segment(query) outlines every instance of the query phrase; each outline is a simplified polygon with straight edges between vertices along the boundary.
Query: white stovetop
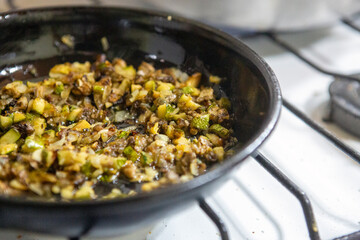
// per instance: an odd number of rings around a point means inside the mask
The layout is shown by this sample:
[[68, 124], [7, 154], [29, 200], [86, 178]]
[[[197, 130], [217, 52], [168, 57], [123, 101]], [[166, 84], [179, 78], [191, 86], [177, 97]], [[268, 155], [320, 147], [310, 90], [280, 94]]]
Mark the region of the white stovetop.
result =
[[[311, 200], [322, 239], [329, 239], [360, 230], [360, 165], [344, 154], [287, 110], [284, 108], [277, 128], [265, 144], [259, 150], [308, 194]], [[253, 159], [249, 158], [233, 174], [233, 178], [206, 200], [223, 219], [230, 232], [230, 239], [309, 239], [302, 210], [298, 201]], [[249, 46], [265, 58], [277, 75], [285, 98], [355, 149], [360, 149], [360, 139], [352, 136], [332, 124], [323, 122], [322, 118], [325, 114], [329, 99], [328, 88], [332, 78], [318, 72], [299, 60], [290, 53], [284, 51], [265, 37], [258, 37], [244, 40]], [[360, 34], [340, 23], [334, 27], [320, 31], [281, 35], [281, 38], [287, 40], [320, 65], [330, 69], [345, 73], [353, 73], [360, 72]], [[215, 226], [206, 216], [198, 206], [194, 205], [185, 211], [162, 221], [145, 236], [139, 239], [154, 240], [196, 240], [200, 239], [219, 240], [220, 236]], [[63, 239], [11, 231], [0, 231], [0, 239], [17, 239], [28, 240]], [[112, 239], [123, 239], [120, 237]]]

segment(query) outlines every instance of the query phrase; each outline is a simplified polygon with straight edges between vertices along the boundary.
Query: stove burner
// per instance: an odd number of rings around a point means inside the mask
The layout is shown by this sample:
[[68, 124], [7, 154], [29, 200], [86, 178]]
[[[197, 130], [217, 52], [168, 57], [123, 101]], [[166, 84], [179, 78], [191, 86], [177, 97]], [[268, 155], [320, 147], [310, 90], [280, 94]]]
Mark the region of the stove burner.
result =
[[330, 85], [329, 92], [330, 92], [331, 106], [330, 119], [342, 128], [347, 131], [359, 137], [360, 137], [360, 83], [356, 81], [352, 81], [343, 79], [337, 79]]

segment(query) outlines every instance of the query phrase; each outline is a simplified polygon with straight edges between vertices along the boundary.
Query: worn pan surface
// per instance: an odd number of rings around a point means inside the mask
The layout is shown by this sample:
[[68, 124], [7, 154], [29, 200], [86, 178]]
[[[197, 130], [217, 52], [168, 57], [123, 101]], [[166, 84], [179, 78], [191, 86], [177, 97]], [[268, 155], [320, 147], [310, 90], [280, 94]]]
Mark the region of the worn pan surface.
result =
[[[172, 64], [190, 73], [199, 71], [206, 75], [210, 73], [226, 78], [221, 84], [221, 88], [231, 100], [235, 117], [234, 130], [240, 142], [234, 149], [235, 154], [222, 163], [214, 166], [205, 174], [189, 182], [123, 199], [66, 203], [62, 202], [31, 201], [25, 199], [0, 196], [0, 227], [19, 229], [69, 236], [79, 236], [85, 234], [95, 236], [127, 233], [187, 206], [191, 202], [215, 190], [224, 182], [234, 168], [263, 143], [273, 129], [279, 116], [281, 105], [281, 96], [279, 86], [274, 74], [267, 64], [254, 52], [238, 40], [224, 33], [199, 23], [182, 18], [156, 12], [114, 8], [72, 7], [25, 10], [0, 14], [0, 63], [1, 85], [13, 79], [30, 79], [35, 77], [30, 74], [31, 65], [35, 67], [39, 76], [45, 76], [52, 65], [68, 61], [78, 61], [93, 60], [96, 55], [104, 52], [100, 39], [106, 37], [109, 43], [109, 49], [105, 52], [109, 58], [120, 57], [136, 66], [143, 60], [154, 62], [156, 67], [168, 66]], [[71, 34], [76, 41], [73, 49], [61, 43], [61, 36]]]

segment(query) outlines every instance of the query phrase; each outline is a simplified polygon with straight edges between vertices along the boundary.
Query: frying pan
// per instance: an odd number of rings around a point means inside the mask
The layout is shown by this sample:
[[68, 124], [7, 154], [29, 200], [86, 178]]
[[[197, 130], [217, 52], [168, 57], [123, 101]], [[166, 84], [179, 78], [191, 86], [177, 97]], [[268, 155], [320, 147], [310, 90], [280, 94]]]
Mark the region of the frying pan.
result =
[[[215, 92], [219, 95], [226, 94], [231, 101], [234, 118], [234, 132], [240, 143], [234, 147], [234, 154], [224, 161], [211, 167], [207, 173], [188, 182], [121, 199], [84, 201], [80, 202], [53, 202], [12, 197], [0, 196], [0, 228], [19, 229], [72, 237], [85, 235], [90, 236], [104, 236], [128, 233], [168, 215], [178, 211], [215, 190], [229, 177], [229, 172], [235, 169], [241, 162], [261, 145], [273, 129], [279, 116], [281, 107], [281, 95], [279, 85], [274, 74], [267, 64], [254, 52], [238, 40], [222, 32], [197, 22], [159, 12], [114, 8], [73, 7], [24, 10], [0, 14], [0, 72], [2, 85], [13, 80], [26, 80], [46, 76], [51, 66], [67, 61], [78, 61], [93, 60], [98, 53], [105, 53], [109, 59], [119, 57], [136, 66], [143, 60], [154, 63], [156, 67], [175, 66], [190, 74], [200, 70], [205, 76], [212, 74], [225, 78]], [[74, 40], [74, 46], [62, 44], [61, 37], [65, 35], [71, 35]], [[100, 44], [103, 36], [107, 39], [109, 49]]]

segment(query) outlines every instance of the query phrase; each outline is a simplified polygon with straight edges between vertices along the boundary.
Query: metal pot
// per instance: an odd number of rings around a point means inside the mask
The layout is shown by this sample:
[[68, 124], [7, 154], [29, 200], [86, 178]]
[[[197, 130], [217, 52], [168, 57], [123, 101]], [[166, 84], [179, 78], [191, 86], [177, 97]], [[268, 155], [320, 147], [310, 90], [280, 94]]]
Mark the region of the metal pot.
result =
[[[41, 77], [47, 75], [51, 66], [60, 62], [92, 60], [98, 54], [104, 52], [100, 39], [105, 36], [110, 44], [106, 53], [109, 58], [121, 57], [131, 64], [137, 65], [145, 59], [154, 63], [157, 68], [171, 63], [188, 72], [199, 71], [205, 74], [211, 73], [224, 77], [220, 87], [231, 100], [235, 118], [234, 131], [241, 143], [234, 147], [235, 154], [222, 162], [212, 167], [207, 173], [188, 182], [121, 199], [74, 202], [57, 202], [37, 201], [20, 198], [0, 196], [0, 227], [20, 229], [72, 237], [85, 235], [98, 236], [125, 234], [152, 223], [165, 215], [178, 211], [214, 190], [226, 180], [232, 170], [264, 142], [276, 124], [281, 108], [281, 98], [279, 85], [274, 74], [267, 64], [254, 52], [238, 40], [226, 34], [199, 23], [182, 18], [149, 11], [140, 11], [116, 8], [75, 7], [77, 8], [61, 8], [26, 10], [0, 14], [0, 73], [4, 82], [14, 78], [24, 80], [32, 77], [27, 70], [30, 63], [34, 66]], [[71, 34], [75, 39], [74, 48], [59, 47], [59, 39], [66, 34]]]
[[326, 26], [332, 24], [341, 18], [352, 14], [360, 10], [360, 1], [356, 0], [255, 0], [250, 1], [242, 0], [183, 0], [179, 1], [159, 0], [143, 0], [144, 6], [148, 5], [149, 8], [160, 9], [173, 12], [191, 18], [207, 22], [217, 26], [221, 26], [260, 30], [289, 30], [293, 31]]

